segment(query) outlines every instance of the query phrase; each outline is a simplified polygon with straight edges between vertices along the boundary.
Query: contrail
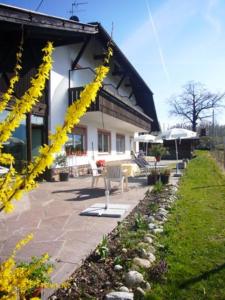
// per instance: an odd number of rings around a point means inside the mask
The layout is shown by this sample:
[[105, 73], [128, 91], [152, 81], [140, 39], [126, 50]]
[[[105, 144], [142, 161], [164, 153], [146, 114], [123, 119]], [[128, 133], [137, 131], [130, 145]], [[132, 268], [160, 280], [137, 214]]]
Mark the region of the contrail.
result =
[[155, 38], [159, 53], [161, 63], [163, 70], [168, 82], [170, 82], [170, 79], [169, 72], [168, 72], [164, 57], [160, 43], [156, 27], [152, 16], [149, 4], [147, 0], [145, 0], [149, 16], [150, 21], [152, 26], [153, 32]]

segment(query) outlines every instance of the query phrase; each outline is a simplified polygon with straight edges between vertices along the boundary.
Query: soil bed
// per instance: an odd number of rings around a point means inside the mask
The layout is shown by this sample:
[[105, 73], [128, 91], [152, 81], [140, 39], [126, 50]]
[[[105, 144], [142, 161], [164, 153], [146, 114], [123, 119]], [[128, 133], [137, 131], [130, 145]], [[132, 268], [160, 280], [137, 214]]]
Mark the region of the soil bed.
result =
[[[143, 238], [148, 230], [148, 216], [152, 215], [157, 209], [160, 203], [164, 203], [172, 194], [172, 186], [165, 186], [160, 193], [147, 192], [145, 197], [122, 222], [119, 222], [117, 227], [107, 236], [107, 243], [108, 255], [104, 260], [94, 250], [90, 255], [83, 263], [83, 265], [73, 273], [70, 280], [70, 287], [66, 289], [60, 289], [53, 295], [54, 299], [104, 299], [105, 295], [111, 291], [119, 289], [124, 281], [124, 274], [131, 266], [133, 258], [138, 255], [138, 250], [134, 245], [136, 245], [143, 240]], [[115, 271], [114, 267], [116, 264], [123, 265], [123, 271]], [[136, 240], [132, 240], [134, 244], [129, 247], [129, 243], [133, 238], [133, 234]], [[130, 239], [129, 234], [132, 238]], [[137, 224], [139, 228], [137, 229]]]

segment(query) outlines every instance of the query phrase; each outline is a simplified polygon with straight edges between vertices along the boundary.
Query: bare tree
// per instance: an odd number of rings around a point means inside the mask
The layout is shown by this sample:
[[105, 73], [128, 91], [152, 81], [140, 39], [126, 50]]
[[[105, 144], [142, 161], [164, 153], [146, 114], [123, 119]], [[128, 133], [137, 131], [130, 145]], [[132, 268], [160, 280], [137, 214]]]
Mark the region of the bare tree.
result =
[[209, 112], [210, 109], [215, 108], [222, 107], [222, 100], [225, 95], [225, 93], [212, 93], [207, 90], [204, 85], [198, 82], [191, 81], [187, 83], [187, 84], [183, 86], [183, 90], [181, 94], [177, 96], [172, 96], [169, 100], [171, 107], [170, 113], [174, 115], [183, 117], [186, 120], [191, 123], [192, 129], [194, 131], [196, 131], [197, 124], [199, 120], [210, 117]]

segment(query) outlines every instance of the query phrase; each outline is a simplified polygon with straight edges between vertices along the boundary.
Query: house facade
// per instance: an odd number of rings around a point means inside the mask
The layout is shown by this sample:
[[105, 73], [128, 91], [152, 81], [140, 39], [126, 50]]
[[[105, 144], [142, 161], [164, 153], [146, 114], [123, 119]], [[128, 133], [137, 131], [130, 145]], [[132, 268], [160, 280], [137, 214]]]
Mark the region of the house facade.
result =
[[[48, 131], [54, 132], [56, 126], [64, 122], [64, 116], [67, 108], [72, 102], [77, 100], [84, 86], [94, 78], [94, 69], [103, 62], [104, 53], [110, 40], [113, 50], [113, 57], [110, 63], [110, 72], [103, 85], [96, 100], [81, 119], [79, 124], [69, 136], [69, 140], [62, 150], [66, 152], [68, 165], [77, 167], [87, 165], [90, 160], [103, 160], [108, 161], [129, 159], [133, 145], [134, 132], [144, 132], [159, 131], [159, 126], [153, 98], [153, 94], [140, 76], [115, 43], [111, 40], [109, 35], [99, 23], [85, 24], [74, 21], [49, 16], [4, 5], [0, 5], [0, 29], [2, 37], [0, 51], [1, 75], [0, 80], [2, 93], [6, 90], [15, 62], [15, 54], [22, 35], [24, 40], [23, 69], [20, 82], [15, 89], [15, 96], [20, 97], [29, 86], [29, 80], [36, 71], [41, 59], [41, 49], [48, 40], [53, 41], [55, 49], [53, 56], [53, 67], [43, 97], [15, 132], [14, 137], [18, 139], [16, 145], [8, 145], [8, 151], [16, 154], [17, 161], [30, 161], [33, 156], [37, 155], [39, 146], [44, 143], [48, 143]], [[10, 109], [10, 105], [0, 116], [2, 119]], [[9, 54], [8, 48], [12, 48]]]

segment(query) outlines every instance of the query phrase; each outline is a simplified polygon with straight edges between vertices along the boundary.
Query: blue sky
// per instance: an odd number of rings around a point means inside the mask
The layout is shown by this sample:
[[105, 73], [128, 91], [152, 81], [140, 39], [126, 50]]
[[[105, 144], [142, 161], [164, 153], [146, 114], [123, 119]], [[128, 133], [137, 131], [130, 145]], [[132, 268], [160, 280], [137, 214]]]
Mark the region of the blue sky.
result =
[[[114, 26], [113, 37], [115, 41], [131, 62], [149, 86], [153, 92], [158, 116], [163, 128], [180, 121], [169, 115], [168, 99], [171, 95], [179, 93], [186, 82], [193, 80], [204, 83], [208, 89], [214, 92], [225, 92], [225, 0], [219, 0], [125, 0], [80, 0], [79, 2], [89, 2], [85, 5], [78, 7], [86, 11], [76, 12], [82, 22], [98, 21], [105, 27], [107, 31], [111, 33], [112, 21]], [[38, 11], [53, 15], [69, 18], [72, 0], [45, 0]], [[0, 2], [33, 10], [38, 6], [40, 0], [12, 1], [1, 1]], [[217, 122], [225, 124], [225, 119], [222, 112], [217, 112], [216, 117]]]

